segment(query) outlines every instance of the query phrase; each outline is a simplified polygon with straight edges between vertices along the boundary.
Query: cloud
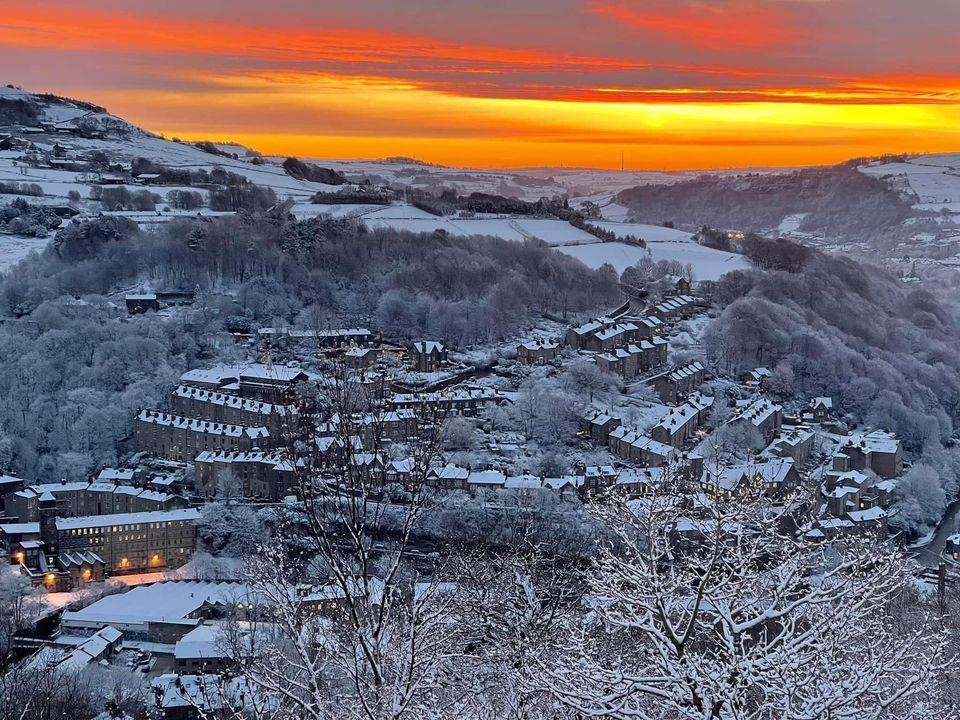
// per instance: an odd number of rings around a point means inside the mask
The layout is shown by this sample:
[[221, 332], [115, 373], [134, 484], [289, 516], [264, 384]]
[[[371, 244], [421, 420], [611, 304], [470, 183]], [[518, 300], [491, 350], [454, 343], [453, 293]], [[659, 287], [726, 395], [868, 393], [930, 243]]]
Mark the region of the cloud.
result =
[[783, 7], [754, 0], [676, 0], [672, 2], [644, 2], [629, 4], [597, 0], [588, 4], [588, 11], [639, 31], [648, 38], [663, 38], [680, 45], [724, 52], [733, 52], [781, 47], [794, 41], [801, 32]]
[[[686, 148], [683, 163], [694, 164], [693, 147], [729, 163], [733, 150], [769, 159], [779, 147], [787, 160], [798, 147], [848, 148], [853, 155], [884, 144], [923, 143], [923, 148], [959, 143], [960, 79], [950, 32], [960, 21], [960, 4], [953, 0], [926, 0], [930, 12], [904, 12], [908, 0], [492, 0], [482, 5], [461, 0], [422, 0], [413, 7], [388, 0], [363, 0], [334, 4], [298, 0], [195, 2], [172, 0], [159, 8], [116, 0], [0, 2], [0, 66], [18, 71], [4, 80], [96, 101], [152, 129], [181, 134], [240, 134], [292, 152], [296, 143], [327, 148], [339, 137], [345, 148], [384, 148], [392, 140], [467, 154], [465, 139], [481, 144], [492, 159], [494, 141], [520, 158], [523, 141], [545, 154], [580, 143], [594, 149], [619, 143]], [[387, 154], [405, 154], [402, 145]]]

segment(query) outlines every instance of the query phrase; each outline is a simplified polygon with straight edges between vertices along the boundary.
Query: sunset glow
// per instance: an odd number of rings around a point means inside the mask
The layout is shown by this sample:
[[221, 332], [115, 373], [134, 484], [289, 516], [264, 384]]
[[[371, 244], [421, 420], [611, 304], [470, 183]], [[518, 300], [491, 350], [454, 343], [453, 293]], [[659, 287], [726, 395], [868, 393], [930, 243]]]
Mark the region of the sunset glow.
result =
[[960, 76], [950, 30], [960, 19], [960, 4], [947, 0], [929, 0], [934, 8], [915, 17], [905, 0], [647, 0], [598, 2], [571, 0], [474, 3], [428, 1], [404, 8], [385, 0], [336, 3], [277, 0], [268, 9], [253, 1], [137, 4], [102, 1], [1, 3], [0, 62], [7, 71], [4, 82], [89, 100], [151, 130], [188, 139], [236, 140], [268, 153], [321, 157], [415, 156], [428, 161], [475, 166], [571, 165], [617, 167], [622, 154], [630, 168], [691, 168], [816, 164], [890, 152], [927, 152], [960, 148]]

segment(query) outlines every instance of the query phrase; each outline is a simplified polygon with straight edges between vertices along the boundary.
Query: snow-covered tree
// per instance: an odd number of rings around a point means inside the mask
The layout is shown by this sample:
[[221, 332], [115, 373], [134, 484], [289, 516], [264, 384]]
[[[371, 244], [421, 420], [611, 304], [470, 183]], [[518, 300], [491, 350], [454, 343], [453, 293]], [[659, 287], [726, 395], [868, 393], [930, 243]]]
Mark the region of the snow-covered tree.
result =
[[951, 717], [951, 709], [928, 700], [944, 668], [946, 639], [927, 614], [905, 629], [890, 610], [911, 584], [911, 565], [897, 549], [869, 534], [816, 544], [799, 538], [795, 531], [801, 506], [776, 507], [757, 492], [692, 508], [680, 483], [669, 481], [656, 494], [635, 502], [613, 499], [596, 510], [615, 535], [589, 571], [588, 612], [567, 623], [566, 639], [540, 662], [543, 682], [574, 717], [689, 719], [787, 720]]
[[933, 466], [921, 462], [913, 465], [898, 481], [895, 492], [895, 503], [891, 518], [893, 524], [908, 531], [920, 534], [926, 532], [941, 519], [947, 504], [947, 498], [940, 475]]
[[[446, 601], [435, 580], [420, 582], [411, 561], [411, 537], [427, 503], [426, 476], [438, 455], [441, 436], [440, 419], [423, 414], [417, 419], [421, 437], [408, 442], [409, 472], [405, 480], [404, 503], [391, 505], [385, 499], [393, 486], [383, 463], [365, 463], [367, 457], [386, 458], [389, 443], [382, 420], [375, 419], [383, 397], [355, 381], [348, 369], [335, 364], [317, 397], [303, 401], [286, 450], [293, 460], [302, 505], [283, 509], [275, 520], [278, 533], [263, 544], [251, 563], [246, 579], [266, 611], [255, 637], [252, 660], [246, 641], [234, 649], [247, 680], [262, 693], [277, 699], [282, 717], [326, 720], [331, 717], [366, 718], [370, 720], [450, 717], [445, 687], [454, 670], [457, 643], [448, 640], [462, 630], [445, 612]], [[352, 447], [356, 437], [364, 434], [364, 454], [346, 452], [332, 464], [314, 451], [315, 417], [337, 416], [336, 435], [343, 447]]]

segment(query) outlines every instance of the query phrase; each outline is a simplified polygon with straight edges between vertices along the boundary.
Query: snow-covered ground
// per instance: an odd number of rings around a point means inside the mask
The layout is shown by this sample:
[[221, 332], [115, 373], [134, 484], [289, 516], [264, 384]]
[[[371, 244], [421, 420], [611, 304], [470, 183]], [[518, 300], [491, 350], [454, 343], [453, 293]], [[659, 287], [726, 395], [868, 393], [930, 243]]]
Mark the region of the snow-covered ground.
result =
[[597, 268], [606, 263], [611, 264], [619, 273], [648, 255], [656, 261], [665, 260], [676, 260], [685, 264], [692, 264], [694, 281], [716, 280], [725, 273], [736, 270], [749, 269], [750, 263], [744, 256], [712, 249], [690, 242], [652, 242], [646, 248], [620, 243], [598, 243], [561, 247], [559, 250], [580, 260], [589, 267]]
[[518, 216], [482, 216], [469, 218], [436, 216], [404, 203], [395, 203], [388, 206], [354, 204], [334, 205], [299, 203], [293, 207], [293, 213], [302, 218], [326, 214], [342, 218], [356, 218], [371, 230], [385, 229], [407, 231], [415, 233], [430, 233], [440, 230], [456, 236], [493, 236], [513, 241], [537, 238], [554, 246], [587, 243], [597, 240], [594, 236], [559, 219]]
[[32, 251], [41, 251], [49, 243], [49, 238], [41, 238], [13, 235], [0, 235], [0, 273], [5, 272], [22, 260]]
[[603, 221], [594, 223], [606, 230], [613, 231], [620, 239], [629, 236], [640, 237], [648, 244], [664, 242], [677, 243], [675, 242], [689, 243], [693, 242], [691, 233], [656, 225], [634, 223]]
[[909, 158], [904, 162], [873, 163], [860, 168], [861, 172], [875, 177], [900, 180], [906, 183], [909, 188], [917, 196], [916, 209], [938, 212], [945, 210], [952, 214], [960, 214], [960, 153], [945, 153], [947, 154], [924, 155]]

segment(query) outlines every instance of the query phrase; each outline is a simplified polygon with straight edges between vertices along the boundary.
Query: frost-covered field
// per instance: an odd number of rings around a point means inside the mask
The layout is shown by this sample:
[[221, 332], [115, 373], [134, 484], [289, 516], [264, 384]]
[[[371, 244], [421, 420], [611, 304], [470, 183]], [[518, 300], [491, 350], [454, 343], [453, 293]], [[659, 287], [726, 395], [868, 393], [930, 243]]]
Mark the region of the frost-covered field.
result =
[[39, 251], [45, 248], [50, 239], [12, 235], [0, 235], [0, 273], [7, 271], [34, 250]]
[[598, 268], [605, 263], [609, 263], [619, 272], [648, 255], [655, 261], [666, 260], [676, 260], [682, 263], [692, 265], [695, 280], [715, 280], [727, 272], [749, 268], [750, 264], [744, 256], [720, 251], [698, 245], [691, 242], [660, 242], [650, 244], [646, 249], [622, 243], [595, 243], [587, 245], [566, 246], [558, 249], [563, 253], [576, 257], [589, 267]]
[[479, 217], [475, 218], [437, 217], [408, 205], [397, 204], [387, 207], [375, 207], [359, 205], [321, 206], [296, 206], [294, 212], [305, 217], [313, 207], [339, 217], [356, 217], [370, 229], [389, 229], [428, 233], [439, 229], [458, 236], [493, 236], [514, 241], [538, 238], [579, 259], [589, 266], [596, 268], [605, 263], [610, 263], [620, 272], [648, 254], [655, 260], [675, 260], [693, 265], [695, 278], [699, 280], [715, 280], [728, 271], [749, 268], [749, 263], [743, 256], [704, 247], [693, 241], [690, 233], [654, 225], [597, 221], [597, 225], [622, 237], [642, 237], [647, 243], [647, 249], [627, 244], [598, 242], [596, 237], [561, 220], [523, 217]]
[[555, 246], [589, 243], [596, 240], [595, 236], [577, 228], [564, 221], [556, 219], [507, 216], [488, 216], [471, 218], [449, 217], [438, 217], [410, 205], [398, 203], [387, 206], [352, 204], [330, 205], [298, 203], [293, 207], [293, 213], [302, 218], [326, 214], [341, 218], [351, 217], [360, 220], [370, 230], [385, 229], [407, 231], [415, 233], [429, 233], [440, 230], [456, 236], [493, 236], [512, 241], [522, 241], [526, 239], [538, 239]]
[[655, 225], [635, 223], [600, 221], [595, 224], [606, 230], [614, 232], [618, 237], [623, 238], [630, 236], [639, 237], [645, 240], [648, 244], [664, 242], [678, 243], [693, 243], [691, 233]]
[[872, 176], [883, 178], [890, 176], [903, 178], [919, 199], [915, 206], [922, 210], [929, 210], [937, 212], [944, 210], [951, 213], [960, 213], [960, 154], [940, 154], [913, 157], [904, 162], [883, 163], [873, 164], [861, 167], [861, 171]]

